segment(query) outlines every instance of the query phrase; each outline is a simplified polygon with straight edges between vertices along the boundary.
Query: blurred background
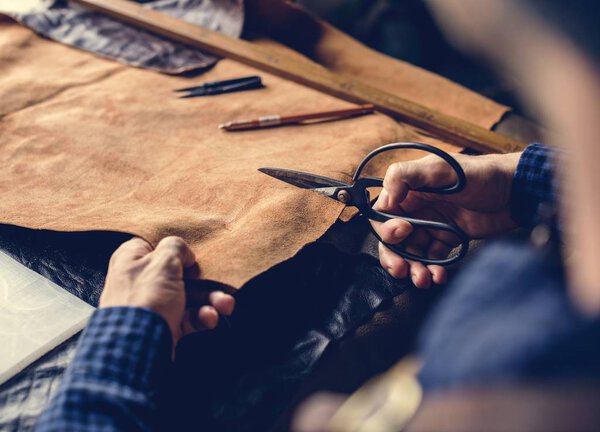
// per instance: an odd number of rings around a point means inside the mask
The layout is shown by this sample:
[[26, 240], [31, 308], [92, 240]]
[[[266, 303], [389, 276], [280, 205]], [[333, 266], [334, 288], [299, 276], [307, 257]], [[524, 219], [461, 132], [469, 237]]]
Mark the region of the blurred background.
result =
[[464, 55], [453, 48], [442, 34], [427, 7], [422, 0], [296, 0], [301, 4], [322, 18], [376, 50], [419, 66], [446, 77], [490, 98], [514, 108], [515, 113], [524, 114], [513, 92], [513, 86], [490, 71], [483, 63]]

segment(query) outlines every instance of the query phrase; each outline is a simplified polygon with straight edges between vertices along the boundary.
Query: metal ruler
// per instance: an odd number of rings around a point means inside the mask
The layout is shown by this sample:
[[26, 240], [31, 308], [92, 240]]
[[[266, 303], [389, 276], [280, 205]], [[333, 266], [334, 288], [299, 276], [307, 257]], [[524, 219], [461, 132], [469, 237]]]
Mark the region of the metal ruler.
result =
[[268, 49], [246, 41], [229, 37], [211, 30], [197, 26], [157, 11], [147, 9], [136, 3], [125, 0], [70, 0], [76, 3], [160, 35], [201, 49], [206, 52], [222, 57], [229, 58], [348, 101], [362, 104], [367, 103], [373, 104], [376, 110], [424, 130], [431, 134], [454, 144], [483, 152], [496, 152], [505, 153], [523, 150], [526, 144], [455, 117], [447, 115], [369, 85], [346, 75], [332, 72], [314, 62], [274, 53]]

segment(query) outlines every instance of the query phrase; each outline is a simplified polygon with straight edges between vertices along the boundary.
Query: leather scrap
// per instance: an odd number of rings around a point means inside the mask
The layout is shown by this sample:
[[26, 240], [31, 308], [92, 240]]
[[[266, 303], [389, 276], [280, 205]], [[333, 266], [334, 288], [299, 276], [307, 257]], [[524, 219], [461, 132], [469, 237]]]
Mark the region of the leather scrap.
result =
[[[151, 69], [170, 74], [176, 74], [209, 67], [215, 64], [218, 58], [191, 47], [166, 39], [65, 0], [0, 0], [0, 11], [45, 37], [133, 66]], [[139, 2], [147, 8], [160, 11], [200, 26], [221, 32], [232, 37], [240, 37], [244, 21], [243, 0], [148, 0]]]

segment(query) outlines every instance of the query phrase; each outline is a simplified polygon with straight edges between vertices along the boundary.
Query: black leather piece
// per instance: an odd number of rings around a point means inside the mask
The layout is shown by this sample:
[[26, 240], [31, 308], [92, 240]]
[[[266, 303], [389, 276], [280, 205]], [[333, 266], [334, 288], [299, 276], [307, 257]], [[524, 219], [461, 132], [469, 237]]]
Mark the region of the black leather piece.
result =
[[217, 332], [197, 334], [184, 339], [179, 346], [172, 393], [178, 395], [165, 426], [172, 427], [176, 418], [178, 429], [202, 429], [218, 431], [244, 431], [267, 430], [290, 402], [304, 379], [309, 375], [329, 344], [340, 339], [345, 334], [370, 318], [373, 312], [382, 302], [405, 289], [404, 283], [391, 279], [372, 257], [345, 255], [330, 245], [312, 244], [300, 252], [295, 258], [276, 267], [252, 281], [239, 292], [237, 308], [230, 327], [222, 326]]
[[[273, 424], [293, 398], [301, 383], [311, 372], [328, 345], [369, 319], [374, 311], [382, 302], [405, 289], [404, 284], [390, 278], [373, 258], [363, 255], [346, 255], [331, 245], [315, 243], [306, 247], [292, 259], [275, 267], [251, 281], [236, 294], [237, 306], [233, 317], [213, 332], [201, 333], [185, 338], [178, 347], [178, 360], [171, 380], [173, 388], [168, 394], [168, 414], [163, 415], [169, 429], [240, 430], [265, 430]], [[110, 256], [119, 244], [131, 237], [125, 234], [104, 232], [67, 233], [33, 230], [0, 224], [0, 248], [30, 268], [42, 274], [92, 305], [97, 304]], [[57, 380], [40, 380], [30, 369], [43, 370], [45, 374], [62, 374], [62, 367], [51, 368], [43, 365], [57, 356], [55, 352], [0, 388], [0, 400], [9, 400], [17, 390], [20, 398], [25, 398], [23, 380], [29, 380], [32, 387]], [[11, 429], [20, 424], [33, 424], [30, 418], [6, 418], [0, 415], [1, 423]]]
[[25, 228], [0, 224], [0, 249], [31, 269], [37, 272], [93, 306], [97, 306], [110, 256], [119, 245], [129, 239], [132, 235], [112, 232], [72, 232], [68, 233], [42, 230], [33, 230]]

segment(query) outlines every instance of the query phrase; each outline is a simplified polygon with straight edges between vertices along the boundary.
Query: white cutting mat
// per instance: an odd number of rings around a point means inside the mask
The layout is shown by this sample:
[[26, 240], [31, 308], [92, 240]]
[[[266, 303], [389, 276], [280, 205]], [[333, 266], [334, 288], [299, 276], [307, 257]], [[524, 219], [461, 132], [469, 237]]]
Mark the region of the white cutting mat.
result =
[[16, 13], [29, 13], [34, 12], [40, 10], [44, 10], [47, 6], [45, 0], [0, 0], [0, 10], [10, 10]]
[[0, 384], [11, 378], [41, 356], [83, 329], [94, 308], [47, 279], [24, 266], [0, 251]]

